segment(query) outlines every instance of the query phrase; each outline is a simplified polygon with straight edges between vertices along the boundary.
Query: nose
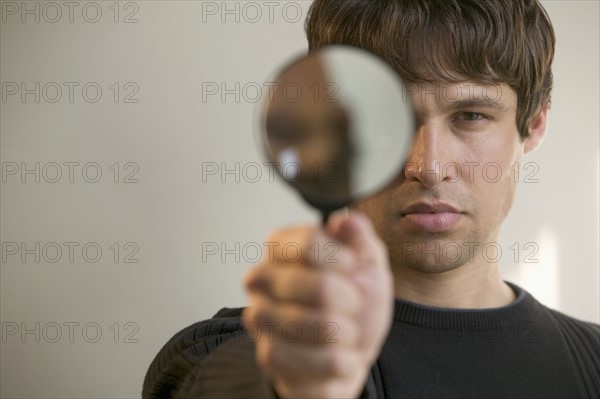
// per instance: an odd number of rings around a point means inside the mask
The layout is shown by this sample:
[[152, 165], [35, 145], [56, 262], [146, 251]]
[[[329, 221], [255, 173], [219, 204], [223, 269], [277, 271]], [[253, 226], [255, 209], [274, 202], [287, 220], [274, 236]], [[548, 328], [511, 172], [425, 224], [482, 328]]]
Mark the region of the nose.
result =
[[442, 124], [431, 121], [424, 122], [418, 121], [412, 145], [404, 167], [404, 176], [409, 181], [417, 181], [429, 188], [434, 188], [443, 182], [452, 182], [457, 180], [460, 172], [458, 163], [454, 161], [454, 156], [451, 143], [452, 135]]

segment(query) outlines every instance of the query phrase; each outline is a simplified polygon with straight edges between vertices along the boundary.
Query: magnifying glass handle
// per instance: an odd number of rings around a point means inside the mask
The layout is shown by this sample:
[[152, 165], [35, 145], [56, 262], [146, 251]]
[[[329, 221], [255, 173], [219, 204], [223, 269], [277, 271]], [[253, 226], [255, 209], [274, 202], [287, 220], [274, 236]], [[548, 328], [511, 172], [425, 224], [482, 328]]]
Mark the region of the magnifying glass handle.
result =
[[320, 210], [321, 214], [321, 220], [323, 226], [327, 225], [329, 219], [332, 214], [337, 211], [344, 208], [348, 207], [351, 202], [350, 200], [344, 201], [333, 205], [329, 204], [330, 205], [319, 204], [315, 206]]
[[329, 210], [321, 210], [321, 214], [322, 218], [321, 217], [322, 223], [322, 225], [325, 226], [327, 225], [329, 218], [332, 212]]

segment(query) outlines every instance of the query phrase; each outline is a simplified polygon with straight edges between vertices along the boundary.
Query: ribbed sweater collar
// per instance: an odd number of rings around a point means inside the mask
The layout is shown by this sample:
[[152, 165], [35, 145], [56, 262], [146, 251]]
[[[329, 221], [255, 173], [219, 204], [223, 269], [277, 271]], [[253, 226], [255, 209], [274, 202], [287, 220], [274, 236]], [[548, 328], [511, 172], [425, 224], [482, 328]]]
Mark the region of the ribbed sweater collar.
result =
[[532, 320], [540, 305], [528, 292], [513, 283], [505, 282], [515, 291], [517, 298], [511, 304], [497, 308], [465, 309], [461, 309], [434, 307], [422, 305], [399, 299], [395, 300], [394, 318], [395, 322], [405, 323], [425, 328], [445, 330], [482, 330], [506, 327], [516, 323], [526, 322]]

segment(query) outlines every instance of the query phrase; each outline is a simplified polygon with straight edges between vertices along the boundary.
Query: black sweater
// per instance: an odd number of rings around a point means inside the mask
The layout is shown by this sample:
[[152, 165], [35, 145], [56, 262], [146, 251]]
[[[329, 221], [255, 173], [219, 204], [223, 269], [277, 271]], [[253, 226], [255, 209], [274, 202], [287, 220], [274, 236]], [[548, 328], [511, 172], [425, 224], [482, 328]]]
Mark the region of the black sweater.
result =
[[[428, 307], [396, 299], [393, 325], [364, 389], [363, 397], [392, 398], [600, 398], [600, 326], [577, 320], [543, 306], [520, 287], [510, 284], [518, 296], [516, 301], [505, 307], [490, 309], [449, 309]], [[225, 308], [209, 320], [193, 324], [177, 334], [163, 347], [150, 366], [143, 387], [143, 398], [195, 397], [228, 398], [276, 397], [254, 362], [252, 336], [244, 331], [240, 321], [241, 309]]]

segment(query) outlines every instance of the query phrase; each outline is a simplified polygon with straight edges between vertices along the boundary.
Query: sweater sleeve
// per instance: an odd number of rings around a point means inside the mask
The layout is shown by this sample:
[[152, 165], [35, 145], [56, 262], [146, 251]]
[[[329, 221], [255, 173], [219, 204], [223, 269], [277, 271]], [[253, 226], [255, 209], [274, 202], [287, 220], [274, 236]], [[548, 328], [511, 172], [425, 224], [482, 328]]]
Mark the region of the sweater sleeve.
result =
[[[256, 365], [255, 358], [254, 344], [245, 340], [228, 342], [216, 350], [199, 365], [196, 370], [192, 371], [193, 379], [181, 392], [177, 397], [182, 399], [193, 398], [237, 399], [256, 398], [262, 398], [277, 399], [278, 397], [267, 379], [260, 371]], [[358, 399], [376, 399], [377, 395], [375, 385], [371, 374], [361, 394]]]
[[277, 398], [266, 378], [255, 364], [254, 349], [254, 344], [246, 339], [239, 340], [235, 339], [228, 342], [218, 348], [201, 362], [190, 374], [189, 384], [184, 385], [176, 397], [181, 399], [190, 398], [229, 398], [234, 399], [241, 398]]
[[575, 319], [553, 310], [548, 310], [551, 318], [560, 332], [568, 349], [570, 355], [579, 372], [580, 381], [589, 398], [596, 398], [600, 397], [600, 326], [596, 324]]
[[172, 398], [176, 396], [185, 383], [189, 384], [192, 372], [211, 352], [229, 340], [236, 340], [245, 335], [243, 331], [239, 317], [220, 317], [218, 313], [215, 318], [199, 322], [187, 327], [176, 334], [165, 344], [152, 361], [146, 374], [142, 391], [142, 398]]
[[[212, 319], [194, 324], [179, 332], [164, 345], [151, 364], [145, 378], [142, 398], [278, 398], [266, 377], [257, 366], [255, 360], [255, 346], [244, 331], [236, 310], [221, 311]], [[376, 388], [371, 374], [359, 399], [377, 398]]]

